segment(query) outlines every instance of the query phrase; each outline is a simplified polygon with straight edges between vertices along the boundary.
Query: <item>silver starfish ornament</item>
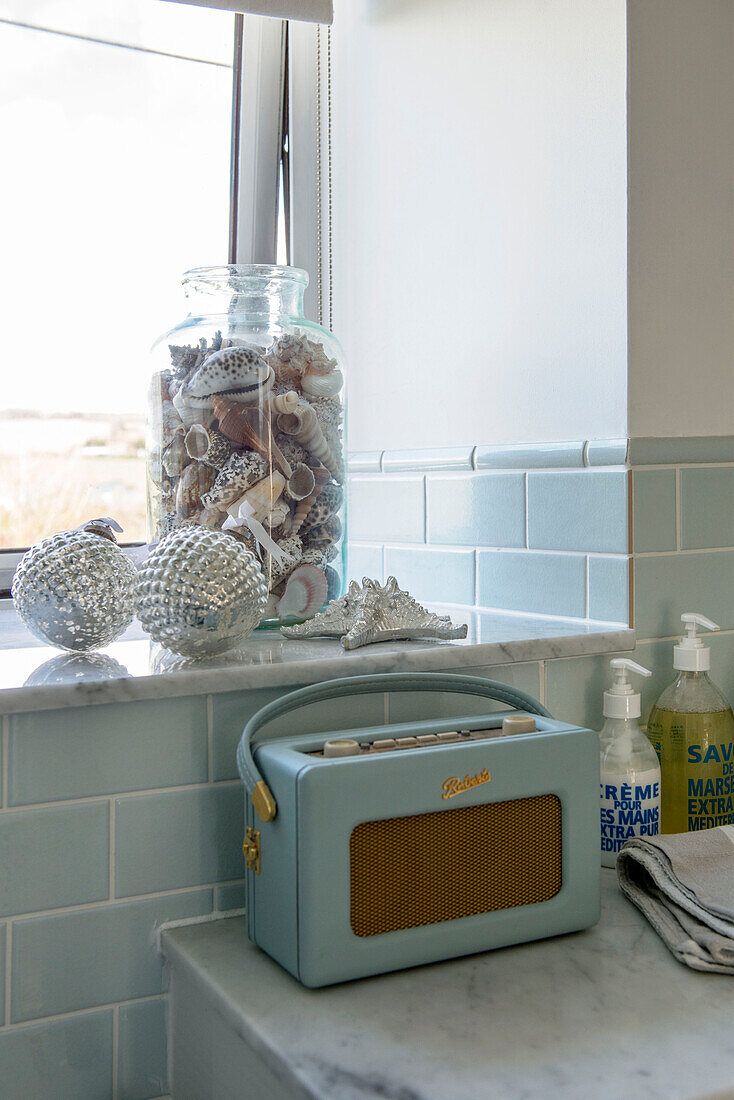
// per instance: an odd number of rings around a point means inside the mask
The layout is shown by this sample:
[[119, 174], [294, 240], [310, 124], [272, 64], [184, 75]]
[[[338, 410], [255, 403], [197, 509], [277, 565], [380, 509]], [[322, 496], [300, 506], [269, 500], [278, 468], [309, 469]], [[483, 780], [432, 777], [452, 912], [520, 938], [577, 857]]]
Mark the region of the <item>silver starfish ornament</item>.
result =
[[281, 627], [281, 633], [288, 639], [298, 639], [324, 637], [340, 638], [344, 648], [350, 650], [376, 642], [396, 640], [410, 640], [427, 638], [445, 640], [462, 639], [467, 636], [467, 624], [455, 626], [448, 616], [440, 616], [426, 610], [406, 591], [400, 589], [395, 576], [390, 576], [384, 586], [377, 581], [364, 577], [360, 588], [356, 581], [351, 582], [345, 595], [330, 602], [324, 610], [306, 622], [292, 627]]

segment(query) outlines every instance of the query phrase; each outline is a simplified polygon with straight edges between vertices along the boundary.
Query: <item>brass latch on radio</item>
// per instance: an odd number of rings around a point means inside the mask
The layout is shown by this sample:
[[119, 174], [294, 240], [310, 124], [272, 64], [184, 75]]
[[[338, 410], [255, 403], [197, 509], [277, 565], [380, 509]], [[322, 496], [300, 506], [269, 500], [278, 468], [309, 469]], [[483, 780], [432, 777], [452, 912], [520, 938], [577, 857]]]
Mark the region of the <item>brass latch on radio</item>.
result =
[[247, 826], [246, 833], [242, 848], [247, 868], [250, 870], [254, 870], [256, 874], [261, 874], [261, 860], [260, 831], [255, 829], [251, 826]]

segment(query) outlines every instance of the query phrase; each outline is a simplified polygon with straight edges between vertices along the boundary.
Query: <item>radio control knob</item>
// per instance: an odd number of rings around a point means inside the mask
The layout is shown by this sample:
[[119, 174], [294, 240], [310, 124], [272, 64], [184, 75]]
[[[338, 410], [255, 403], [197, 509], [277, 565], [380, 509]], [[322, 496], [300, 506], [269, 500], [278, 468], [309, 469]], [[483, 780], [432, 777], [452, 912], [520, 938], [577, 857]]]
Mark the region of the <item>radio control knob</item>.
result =
[[361, 753], [359, 745], [355, 740], [349, 739], [335, 739], [325, 742], [323, 749], [324, 758], [332, 758], [357, 755]]
[[506, 735], [533, 732], [537, 730], [536, 724], [533, 718], [528, 715], [517, 714], [508, 716], [503, 719], [502, 728], [502, 733]]

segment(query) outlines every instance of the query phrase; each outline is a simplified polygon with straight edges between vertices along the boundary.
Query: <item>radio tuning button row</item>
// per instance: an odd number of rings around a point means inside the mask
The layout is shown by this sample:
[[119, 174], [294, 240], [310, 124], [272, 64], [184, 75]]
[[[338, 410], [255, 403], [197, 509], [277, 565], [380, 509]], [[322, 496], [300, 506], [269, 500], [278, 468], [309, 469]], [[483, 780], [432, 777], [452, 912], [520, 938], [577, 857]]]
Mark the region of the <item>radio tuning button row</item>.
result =
[[437, 741], [441, 743], [459, 740], [460, 736], [458, 732], [454, 731], [448, 731], [436, 734]]
[[438, 738], [436, 734], [427, 734], [425, 735], [418, 735], [416, 739], [420, 746], [426, 745], [430, 745], [438, 743]]
[[395, 739], [389, 738], [391, 739], [383, 739], [377, 740], [372, 743], [372, 750], [379, 752], [383, 751], [394, 750], [397, 746]]
[[397, 738], [395, 743], [399, 749], [415, 747], [418, 745], [418, 741], [416, 737], [410, 736], [409, 737]]
[[325, 758], [332, 758], [358, 755], [360, 752], [359, 744], [354, 740], [350, 739], [336, 739], [325, 742], [323, 748], [323, 754]]

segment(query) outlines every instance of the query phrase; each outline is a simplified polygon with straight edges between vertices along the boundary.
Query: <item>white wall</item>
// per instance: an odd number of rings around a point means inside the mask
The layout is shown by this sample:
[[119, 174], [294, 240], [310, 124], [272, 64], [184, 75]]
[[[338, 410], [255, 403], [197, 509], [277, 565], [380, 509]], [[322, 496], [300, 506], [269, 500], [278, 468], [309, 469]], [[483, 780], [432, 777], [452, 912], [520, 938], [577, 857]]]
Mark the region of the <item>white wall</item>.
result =
[[337, 0], [333, 33], [334, 329], [345, 345], [350, 373], [350, 450], [623, 436], [626, 432], [626, 53], [624, 0]]
[[634, 0], [629, 7], [629, 161], [630, 165], [629, 346], [629, 427], [632, 436], [734, 434], [734, 385], [731, 378], [734, 355], [734, 3], [730, 0]]

